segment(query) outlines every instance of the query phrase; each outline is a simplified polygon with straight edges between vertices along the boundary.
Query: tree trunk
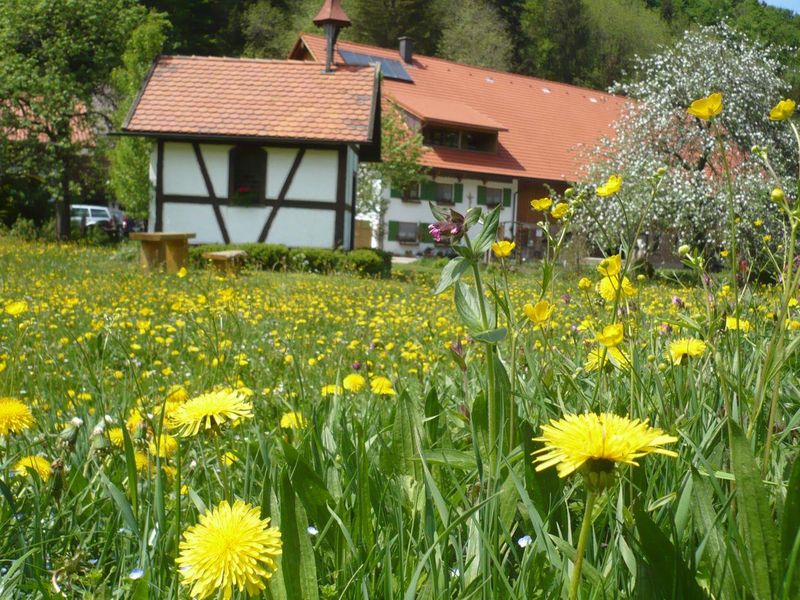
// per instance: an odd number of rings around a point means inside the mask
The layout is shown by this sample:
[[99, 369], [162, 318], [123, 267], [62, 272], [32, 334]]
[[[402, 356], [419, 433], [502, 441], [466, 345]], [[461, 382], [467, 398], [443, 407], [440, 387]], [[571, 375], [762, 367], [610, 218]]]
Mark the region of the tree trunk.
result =
[[60, 185], [61, 191], [60, 197], [56, 204], [56, 227], [57, 237], [59, 241], [69, 240], [71, 236], [70, 206], [69, 191], [69, 176], [67, 160], [65, 158], [62, 162], [62, 169]]

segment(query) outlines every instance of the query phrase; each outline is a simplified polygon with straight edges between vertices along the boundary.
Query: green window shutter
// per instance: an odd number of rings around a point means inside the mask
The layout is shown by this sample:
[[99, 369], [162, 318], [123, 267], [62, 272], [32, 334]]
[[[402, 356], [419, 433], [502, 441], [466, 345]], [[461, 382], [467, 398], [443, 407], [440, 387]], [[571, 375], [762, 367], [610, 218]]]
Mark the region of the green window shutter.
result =
[[393, 198], [403, 198], [403, 193], [401, 189], [396, 187], [392, 186], [390, 192], [390, 197]]
[[421, 242], [426, 243], [432, 243], [435, 241], [431, 235], [428, 228], [430, 224], [424, 223], [419, 223], [419, 231], [418, 238]]
[[454, 203], [463, 203], [463, 184], [457, 182], [454, 186]]
[[388, 226], [388, 241], [397, 241], [398, 237], [399, 229], [399, 223], [396, 221], [389, 221]]
[[421, 185], [421, 199], [428, 201], [436, 201], [436, 186], [435, 182], [431, 181], [424, 181]]
[[478, 186], [477, 195], [477, 201], [478, 205], [486, 205], [487, 191], [485, 186]]
[[511, 207], [512, 190], [508, 188], [507, 188], [503, 190], [503, 205], [506, 207]]

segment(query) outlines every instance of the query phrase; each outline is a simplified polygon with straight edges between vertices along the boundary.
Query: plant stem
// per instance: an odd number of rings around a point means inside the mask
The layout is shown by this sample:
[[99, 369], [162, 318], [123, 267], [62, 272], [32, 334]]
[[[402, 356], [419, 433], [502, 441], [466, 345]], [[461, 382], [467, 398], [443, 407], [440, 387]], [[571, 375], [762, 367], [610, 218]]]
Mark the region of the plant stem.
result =
[[230, 490], [227, 472], [227, 468], [223, 459], [223, 456], [220, 449], [217, 433], [212, 433], [217, 459], [219, 466], [223, 483], [224, 497], [225, 501], [230, 501]]
[[584, 555], [589, 533], [591, 526], [591, 519], [594, 505], [596, 498], [596, 493], [588, 490], [586, 501], [583, 520], [580, 531], [577, 550], [575, 563], [570, 585], [569, 600], [576, 600], [577, 598]]

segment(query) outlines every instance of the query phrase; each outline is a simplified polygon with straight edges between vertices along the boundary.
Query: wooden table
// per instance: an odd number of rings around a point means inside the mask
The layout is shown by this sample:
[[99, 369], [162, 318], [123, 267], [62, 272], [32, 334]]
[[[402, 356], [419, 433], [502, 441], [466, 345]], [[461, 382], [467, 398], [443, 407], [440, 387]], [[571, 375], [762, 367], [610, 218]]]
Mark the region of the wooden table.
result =
[[132, 232], [129, 239], [141, 241], [140, 264], [149, 272], [166, 268], [167, 273], [174, 274], [187, 265], [188, 259], [188, 240], [196, 237], [195, 233], [161, 232]]

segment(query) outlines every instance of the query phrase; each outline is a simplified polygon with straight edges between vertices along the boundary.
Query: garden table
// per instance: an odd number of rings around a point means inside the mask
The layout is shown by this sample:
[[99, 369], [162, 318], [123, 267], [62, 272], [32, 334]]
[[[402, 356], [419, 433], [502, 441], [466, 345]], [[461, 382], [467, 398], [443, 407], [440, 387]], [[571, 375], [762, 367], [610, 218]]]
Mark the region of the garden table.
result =
[[147, 272], [152, 272], [165, 267], [167, 273], [174, 274], [187, 265], [188, 257], [188, 240], [196, 237], [195, 233], [161, 232], [135, 232], [130, 234], [130, 239], [141, 241], [140, 262]]

